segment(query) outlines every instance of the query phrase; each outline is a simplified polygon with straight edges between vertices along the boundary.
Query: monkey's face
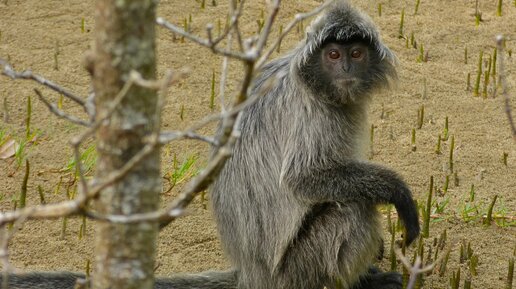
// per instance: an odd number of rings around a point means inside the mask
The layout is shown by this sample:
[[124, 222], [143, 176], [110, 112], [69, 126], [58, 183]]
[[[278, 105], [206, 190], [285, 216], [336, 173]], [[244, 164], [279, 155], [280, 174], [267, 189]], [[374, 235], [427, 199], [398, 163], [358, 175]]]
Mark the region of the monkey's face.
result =
[[321, 76], [328, 81], [326, 88], [331, 89], [334, 100], [344, 104], [350, 101], [356, 102], [358, 97], [362, 97], [366, 83], [371, 65], [371, 52], [368, 46], [362, 42], [352, 42], [350, 43], [329, 43], [322, 47], [320, 54]]

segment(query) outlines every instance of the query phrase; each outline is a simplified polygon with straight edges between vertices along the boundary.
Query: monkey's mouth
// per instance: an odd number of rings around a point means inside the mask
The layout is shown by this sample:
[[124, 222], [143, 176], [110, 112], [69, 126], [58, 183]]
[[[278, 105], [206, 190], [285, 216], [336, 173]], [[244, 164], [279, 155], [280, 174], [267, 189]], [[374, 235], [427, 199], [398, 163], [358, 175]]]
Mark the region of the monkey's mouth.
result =
[[349, 86], [354, 84], [358, 81], [357, 80], [356, 78], [342, 78], [337, 80], [340, 87], [342, 88], [346, 88], [346, 86]]

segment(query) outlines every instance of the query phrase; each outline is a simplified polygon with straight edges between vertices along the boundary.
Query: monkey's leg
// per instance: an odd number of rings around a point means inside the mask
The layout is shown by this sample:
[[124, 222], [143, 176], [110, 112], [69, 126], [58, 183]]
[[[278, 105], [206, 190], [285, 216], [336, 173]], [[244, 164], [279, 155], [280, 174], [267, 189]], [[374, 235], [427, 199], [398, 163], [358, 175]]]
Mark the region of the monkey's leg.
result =
[[[178, 275], [168, 278], [157, 278], [154, 288], [157, 289], [236, 289], [236, 271], [222, 271], [220, 272], [204, 272], [196, 274], [190, 274]], [[84, 280], [84, 274], [65, 272], [33, 272], [25, 274], [9, 274], [8, 281], [8, 289], [62, 289], [89, 288], [89, 283], [85, 282], [83, 287], [76, 287], [78, 279]], [[0, 274], [0, 287], [3, 280], [2, 274]]]
[[394, 272], [381, 272], [377, 267], [371, 267], [369, 270], [369, 274], [360, 278], [360, 280], [350, 289], [402, 289], [402, 277], [400, 273]]
[[287, 169], [283, 174], [283, 181], [296, 196], [303, 200], [315, 203], [328, 202], [333, 201], [343, 203], [355, 202], [360, 203], [374, 204], [387, 203], [394, 204], [400, 218], [405, 226], [406, 232], [405, 240], [409, 244], [418, 236], [420, 229], [417, 209], [410, 190], [403, 180], [394, 172], [378, 165], [364, 162], [350, 160], [346, 163], [330, 165], [326, 168], [303, 167], [291, 165], [287, 165]]

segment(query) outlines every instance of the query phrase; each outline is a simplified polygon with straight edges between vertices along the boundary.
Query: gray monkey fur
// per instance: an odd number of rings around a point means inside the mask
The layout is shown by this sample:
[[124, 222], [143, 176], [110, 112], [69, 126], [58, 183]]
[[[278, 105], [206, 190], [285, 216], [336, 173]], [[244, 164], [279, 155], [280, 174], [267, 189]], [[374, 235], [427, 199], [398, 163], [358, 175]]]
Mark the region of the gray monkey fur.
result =
[[[333, 5], [313, 22], [304, 42], [287, 54], [267, 64], [258, 76], [250, 95], [259, 99], [241, 113], [241, 137], [237, 142], [232, 156], [211, 188], [212, 205], [223, 247], [233, 266], [232, 270], [225, 272], [209, 272], [177, 276], [165, 279], [157, 279], [155, 289], [190, 289], [199, 288], [228, 289], [309, 289], [336, 288], [339, 281], [343, 289], [399, 289], [401, 285], [399, 274], [377, 272], [371, 265], [381, 243], [381, 232], [376, 205], [383, 203], [394, 204], [405, 227], [405, 238], [408, 245], [419, 235], [418, 215], [408, 187], [396, 173], [381, 166], [361, 160], [362, 136], [367, 124], [367, 109], [371, 94], [388, 86], [396, 77], [395, 56], [380, 40], [379, 34], [370, 18], [353, 8], [343, 0]], [[368, 74], [359, 78], [360, 85], [337, 87], [330, 80], [322, 79], [319, 55], [322, 47], [329, 42], [344, 43], [360, 41], [368, 44], [369, 66]], [[67, 289], [80, 274], [66, 273], [31, 273], [27, 275], [11, 275], [12, 288]]]

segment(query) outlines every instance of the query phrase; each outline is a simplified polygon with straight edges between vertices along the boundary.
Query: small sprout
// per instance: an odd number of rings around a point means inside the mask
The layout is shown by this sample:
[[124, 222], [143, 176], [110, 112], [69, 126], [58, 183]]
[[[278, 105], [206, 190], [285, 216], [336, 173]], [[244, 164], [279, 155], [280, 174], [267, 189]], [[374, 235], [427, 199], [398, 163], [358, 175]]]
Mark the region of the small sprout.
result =
[[463, 241], [460, 245], [460, 255], [459, 262], [462, 264], [469, 260], [473, 254], [473, 251], [472, 251], [470, 242], [469, 241], [466, 247], [464, 242]]
[[417, 42], [415, 41], [415, 37], [414, 32], [411, 32], [410, 39], [410, 46], [415, 49], [417, 48]]
[[467, 276], [464, 281], [464, 284], [463, 289], [471, 289], [471, 278], [468, 276]]
[[219, 19], [217, 19], [217, 32], [219, 37], [222, 33], [222, 27], [221, 20]]
[[459, 289], [460, 280], [461, 276], [461, 271], [459, 266], [456, 273], [454, 272], [452, 273], [452, 277], [450, 279], [450, 283], [451, 289]]
[[422, 128], [424, 121], [424, 105], [421, 105], [420, 109], [418, 111], [418, 115], [417, 128], [420, 129]]
[[456, 171], [453, 173], [454, 177], [454, 186], [457, 187], [458, 187], [460, 183], [460, 179], [459, 179], [457, 171]]
[[401, 12], [400, 23], [399, 29], [399, 33], [398, 37], [401, 38], [405, 37], [404, 36], [403, 32], [404, 20], [404, 14], [405, 16], [404, 7]]
[[204, 10], [205, 8], [205, 0], [201, 0], [201, 3], [200, 8]]
[[492, 63], [492, 69], [491, 74], [494, 80], [496, 80], [497, 68], [497, 58], [498, 50], [496, 46], [493, 50]]
[[192, 28], [192, 23], [193, 21], [192, 14], [189, 14], [188, 21], [188, 32], [191, 32]]
[[482, 93], [483, 98], [487, 98], [487, 94], [489, 83], [491, 70], [492, 68], [492, 58], [491, 55], [488, 59], [487, 69], [484, 74], [484, 85]]
[[435, 153], [437, 154], [441, 154], [441, 136], [442, 135], [438, 134], [437, 145], [436, 143]]
[[482, 15], [480, 11], [479, 10], [479, 0], [476, 0], [475, 11], [475, 26], [477, 26], [477, 28], [482, 20]]
[[442, 138], [443, 141], [447, 141], [449, 136], [449, 127], [448, 116], [445, 117], [445, 122]]
[[345, 288], [341, 279], [340, 278], [336, 278], [335, 283], [335, 288], [338, 289], [343, 289]]
[[57, 106], [60, 109], [64, 108], [63, 107], [64, 96], [61, 94], [60, 94], [58, 99]]
[[392, 224], [391, 231], [392, 232], [391, 237], [391, 247], [390, 251], [389, 260], [391, 264], [391, 271], [396, 271], [398, 264], [396, 261], [396, 254], [394, 251], [394, 247], [396, 243], [395, 240], [396, 232], [396, 224]]
[[484, 224], [489, 225], [491, 224], [493, 219], [492, 216], [493, 209], [495, 204], [498, 197], [496, 194], [493, 198], [493, 199], [489, 206], [488, 210], [487, 215], [484, 221]]
[[478, 275], [477, 269], [478, 263], [478, 255], [474, 254], [470, 256], [469, 265], [471, 275], [476, 276]]
[[[509, 260], [508, 272], [507, 277], [505, 289], [512, 289], [513, 287], [514, 271], [514, 257], [511, 257]], [[516, 7], [516, 3], [515, 1], [515, 5]]]
[[467, 80], [466, 91], [470, 91], [471, 89], [471, 73], [468, 72], [467, 76]]
[[446, 208], [450, 200], [450, 198], [448, 197], [441, 202], [436, 202], [435, 205], [435, 212], [438, 214], [442, 214]]
[[430, 219], [432, 200], [433, 190], [434, 180], [433, 176], [430, 176], [430, 179], [429, 190], [426, 205], [424, 217], [423, 229], [422, 236], [426, 238], [430, 237], [429, 236]]
[[498, 0], [497, 9], [497, 16], [500, 17], [502, 16], [502, 2], [503, 2], [502, 0]]
[[447, 267], [447, 263], [448, 263], [451, 250], [450, 249], [452, 248], [448, 248], [448, 249], [443, 260], [440, 265], [439, 270], [439, 276], [443, 278], [446, 271]]
[[427, 99], [427, 94], [428, 96], [427, 89], [427, 82], [426, 78], [423, 78], [423, 90], [422, 97], [423, 99]]
[[19, 200], [19, 208], [24, 208], [26, 205], [27, 187], [30, 170], [29, 160], [28, 162], [27, 158], [25, 161], [26, 165], [25, 169], [25, 173], [22, 184], [21, 189]]
[[[276, 48], [277, 53], [280, 53], [281, 41], [280, 39], [278, 43], [277, 50]], [[283, 31], [283, 25], [280, 25], [279, 30], [279, 35], [282, 35]]]
[[88, 258], [86, 261], [85, 269], [85, 273], [86, 277], [90, 277], [90, 273], [91, 269], [89, 268], [91, 268], [90, 261]]
[[206, 190], [203, 190], [200, 195], [201, 199], [201, 203], [204, 210], [207, 210], [207, 205], [206, 194]]
[[450, 172], [453, 172], [454, 168], [453, 167], [453, 156], [454, 152], [455, 142], [454, 136], [452, 136], [451, 141], [450, 147], [449, 160], [449, 166]]
[[395, 234], [395, 231], [393, 230], [393, 226], [391, 214], [392, 207], [390, 206], [388, 206], [387, 209], [387, 228], [389, 233], [394, 234]]
[[258, 27], [257, 33], [260, 34], [263, 27], [265, 23], [264, 12], [264, 11], [262, 8], [261, 10], [259, 19], [256, 20]]
[[441, 234], [437, 243], [438, 248], [441, 250], [443, 250], [447, 240], [447, 230], [445, 229]]
[[422, 62], [426, 62], [425, 59], [426, 59], [425, 56], [424, 47], [422, 43], [421, 43], [419, 47], [419, 54], [417, 58], [417, 62], [419, 63]]
[[209, 107], [212, 111], [214, 109], [215, 91], [215, 72], [213, 69], [212, 74], [211, 85], [211, 89], [210, 100]]
[[9, 110], [8, 106], [7, 95], [5, 95], [3, 99], [2, 108], [3, 117], [3, 121], [6, 123], [9, 123], [10, 119], [9, 114]]
[[416, 0], [414, 15], [417, 15], [418, 13], [419, 8], [420, 4], [420, 0]]
[[411, 149], [412, 151], [416, 151], [417, 150], [416, 141], [416, 129], [414, 128], [412, 129], [411, 138]]
[[[188, 32], [188, 22], [186, 16], [183, 20], [183, 30], [186, 32]], [[183, 43], [185, 42], [184, 40], [184, 36], [181, 36], [180, 40], [182, 44]]]
[[82, 17], [81, 22], [81, 33], [85, 33], [85, 21], [84, 17]]
[[30, 130], [31, 123], [32, 105], [31, 101], [31, 97], [29, 96], [27, 100], [27, 106], [26, 125], [26, 140], [29, 141], [30, 141], [31, 129]]
[[370, 159], [372, 159], [374, 155], [374, 131], [375, 127], [374, 124], [371, 124], [370, 133]]
[[[60, 41], [56, 40], [54, 48], [54, 52], [53, 56], [54, 62], [53, 69], [57, 71], [59, 70], [58, 57], [59, 53], [60, 54], [59, 42]], [[58, 106], [58, 108], [62, 108], [60, 107]]]
[[446, 194], [448, 190], [449, 186], [450, 177], [451, 176], [447, 175], [446, 174], [445, 181], [443, 188], [443, 194]]
[[467, 45], [464, 49], [464, 64], [468, 64], [468, 52]]
[[506, 167], [508, 164], [507, 160], [508, 158], [508, 154], [507, 152], [503, 152], [502, 158], [502, 162]]
[[480, 81], [482, 73], [483, 52], [484, 51], [480, 51], [478, 63], [477, 68], [477, 75], [474, 90], [474, 96], [476, 96], [476, 97], [480, 95], [479, 88], [480, 90]]
[[[420, 236], [418, 242], [417, 251], [417, 256], [419, 256], [421, 260], [422, 263], [425, 263], [423, 262], [424, 258], [424, 241], [423, 236]], [[414, 259], [415, 261], [415, 258]]]
[[86, 216], [83, 215], [82, 218], [82, 222], [80, 226], [79, 232], [78, 233], [78, 237], [80, 241], [86, 234]]
[[38, 185], [38, 192], [40, 200], [40, 204], [42, 205], [46, 204], [44, 193], [43, 189], [42, 189], [41, 185]]
[[378, 16], [381, 17], [382, 15], [382, 3], [378, 3], [377, 9], [378, 11]]
[[471, 184], [471, 186], [469, 194], [470, 198], [469, 197], [469, 202], [474, 202], [475, 198], [475, 189], [474, 184]]
[[184, 120], [184, 104], [182, 104], [180, 110], [180, 119], [183, 120]]

